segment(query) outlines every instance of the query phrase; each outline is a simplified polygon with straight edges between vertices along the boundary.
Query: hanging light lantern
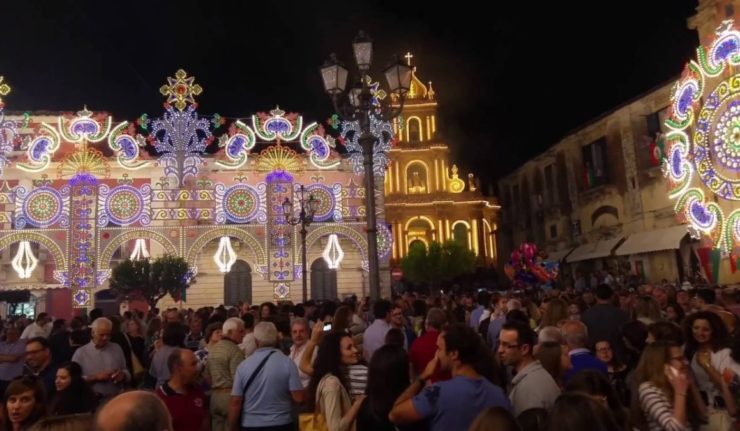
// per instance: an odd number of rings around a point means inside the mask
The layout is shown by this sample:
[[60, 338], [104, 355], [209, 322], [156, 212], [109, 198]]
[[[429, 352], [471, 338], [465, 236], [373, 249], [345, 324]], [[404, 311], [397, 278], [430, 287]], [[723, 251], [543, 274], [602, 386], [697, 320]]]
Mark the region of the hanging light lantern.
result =
[[136, 260], [149, 259], [150, 255], [147, 249], [145, 239], [137, 239], [135, 245], [134, 249], [130, 257], [130, 260]]
[[30, 243], [31, 242], [23, 240], [19, 244], [18, 252], [11, 262], [13, 268], [21, 279], [30, 278], [32, 273], [37, 266], [38, 260], [33, 254]]
[[339, 243], [338, 238], [336, 234], [331, 234], [328, 241], [327, 245], [322, 255], [327, 264], [330, 269], [338, 269], [340, 264], [344, 257], [344, 253]]
[[235, 253], [230, 240], [229, 236], [223, 236], [220, 240], [219, 246], [213, 258], [221, 273], [228, 273], [237, 259], [236, 253]]

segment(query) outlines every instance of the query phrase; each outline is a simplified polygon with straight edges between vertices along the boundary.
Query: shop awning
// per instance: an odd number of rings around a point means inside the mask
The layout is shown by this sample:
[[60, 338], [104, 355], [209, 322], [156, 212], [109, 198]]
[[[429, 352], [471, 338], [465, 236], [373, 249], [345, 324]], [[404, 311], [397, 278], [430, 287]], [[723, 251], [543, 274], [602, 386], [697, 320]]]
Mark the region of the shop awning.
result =
[[569, 263], [606, 257], [610, 255], [613, 249], [622, 241], [623, 237], [618, 237], [613, 239], [603, 240], [593, 243], [585, 244], [578, 247], [569, 254], [566, 260]]
[[630, 235], [625, 241], [615, 252], [616, 255], [628, 255], [678, 249], [681, 241], [687, 234], [687, 225], [680, 225], [667, 228], [659, 229], [637, 233]]
[[547, 257], [545, 260], [549, 261], [560, 262], [561, 261], [573, 251], [574, 249], [573, 247], [569, 247], [565, 249], [552, 252], [547, 252]]

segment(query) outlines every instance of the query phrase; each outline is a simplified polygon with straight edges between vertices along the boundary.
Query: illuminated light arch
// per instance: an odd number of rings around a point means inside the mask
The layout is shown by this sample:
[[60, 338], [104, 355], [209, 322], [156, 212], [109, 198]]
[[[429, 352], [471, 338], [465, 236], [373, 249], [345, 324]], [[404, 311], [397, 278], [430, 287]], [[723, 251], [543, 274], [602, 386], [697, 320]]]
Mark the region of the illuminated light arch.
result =
[[418, 241], [424, 244], [427, 249], [429, 248], [429, 243], [426, 238], [419, 236], [414, 236], [409, 238], [409, 249], [410, 249], [415, 241]]
[[171, 240], [164, 235], [158, 232], [141, 229], [142, 230], [133, 230], [127, 231], [113, 238], [105, 247], [100, 254], [99, 265], [99, 270], [105, 270], [110, 268], [110, 263], [116, 250], [123, 244], [129, 241], [140, 239], [148, 239], [157, 243], [165, 249], [165, 253], [173, 255], [179, 255], [178, 248], [173, 244]]
[[406, 222], [404, 226], [404, 230], [408, 230], [409, 227], [411, 223], [415, 221], [422, 220], [429, 224], [431, 230], [435, 230], [435, 226], [434, 223], [429, 217], [420, 215], [419, 216], [415, 216], [411, 218]]
[[409, 162], [405, 165], [404, 172], [404, 181], [406, 185], [405, 193], [408, 193], [409, 189], [409, 183], [408, 185], [409, 177], [409, 169], [415, 165], [419, 165], [423, 166], [425, 173], [426, 193], [430, 193], [432, 192], [431, 188], [430, 169], [429, 165], [425, 162], [418, 159], [416, 159]]
[[405, 132], [407, 142], [412, 142], [410, 139], [410, 133], [411, 125], [412, 121], [415, 121], [418, 125], [419, 140], [414, 142], [420, 142], [424, 141], [423, 137], [424, 128], [423, 130], [421, 118], [417, 116], [411, 116], [406, 119], [406, 125], [405, 129], [406, 133]]
[[451, 235], [452, 239], [455, 239], [455, 227], [460, 224], [464, 225], [467, 230], [467, 245], [468, 249], [473, 250], [473, 246], [472, 229], [471, 225], [467, 221], [461, 220], [457, 220], [451, 224]]
[[22, 241], [27, 241], [39, 244], [46, 248], [52, 256], [57, 270], [66, 270], [67, 264], [66, 254], [58, 244], [51, 239], [44, 235], [30, 230], [22, 230], [24, 231], [14, 232], [1, 237], [0, 238], [0, 250], [10, 247], [14, 243]]
[[320, 238], [334, 234], [344, 237], [353, 242], [361, 254], [363, 262], [367, 262], [367, 241], [365, 236], [356, 230], [346, 226], [338, 225], [325, 225], [309, 231], [309, 232], [306, 238], [306, 246], [308, 251]]
[[[265, 250], [259, 240], [251, 233], [245, 230], [234, 227], [219, 227], [205, 232], [198, 237], [196, 239], [189, 248], [185, 258], [191, 268], [196, 267], [198, 255], [205, 246], [212, 241], [225, 236], [236, 238], [245, 243], [247, 247], [251, 250], [253, 259], [250, 264], [253, 268], [257, 266], [266, 265], [267, 261]], [[237, 258], [250, 262], [245, 260], [242, 255]]]

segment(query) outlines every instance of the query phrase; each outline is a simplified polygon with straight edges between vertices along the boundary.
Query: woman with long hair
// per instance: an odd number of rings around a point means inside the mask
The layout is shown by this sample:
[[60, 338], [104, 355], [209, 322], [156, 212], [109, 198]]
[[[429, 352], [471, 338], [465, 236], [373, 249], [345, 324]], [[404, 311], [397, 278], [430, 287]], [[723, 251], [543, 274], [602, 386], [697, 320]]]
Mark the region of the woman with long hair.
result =
[[619, 395], [606, 376], [595, 370], [583, 370], [576, 374], [571, 378], [566, 386], [565, 390], [569, 392], [582, 392], [599, 398], [605, 400], [607, 408], [612, 412], [617, 423], [622, 430], [626, 431], [630, 429], [629, 424], [629, 412], [625, 406]]
[[684, 320], [685, 316], [685, 312], [681, 306], [674, 302], [669, 302], [665, 308], [666, 320], [675, 324], [680, 325], [683, 320]]
[[480, 413], [473, 422], [468, 430], [469, 431], [522, 431], [522, 428], [510, 412], [504, 408], [500, 407], [490, 407]]
[[162, 321], [158, 316], [149, 321], [146, 332], [145, 344], [145, 348], [150, 358], [154, 353], [155, 348], [157, 343], [161, 338], [162, 326]]
[[559, 396], [548, 416], [547, 431], [560, 431], [564, 430], [573, 431], [624, 431], [618, 424], [613, 415], [603, 401], [598, 398], [582, 392], [566, 392]]
[[[633, 420], [640, 422], [647, 422], [647, 430], [652, 431], [676, 431], [689, 429], [688, 400], [698, 398], [691, 389], [692, 385], [687, 362], [681, 351], [680, 347], [666, 341], [658, 341], [646, 346], [634, 375], [635, 384], [638, 389], [636, 400], [633, 404]], [[703, 402], [694, 405], [703, 413], [704, 407]]]
[[47, 417], [42, 419], [29, 429], [29, 431], [76, 431], [93, 429], [93, 416], [90, 414], [76, 414], [70, 415]]
[[560, 321], [568, 319], [568, 303], [562, 299], [558, 298], [552, 298], [547, 302], [547, 306], [546, 308], [539, 326], [540, 328], [548, 326], [557, 326]]
[[5, 392], [4, 410], [6, 421], [6, 431], [22, 431], [30, 428], [35, 423], [46, 415], [46, 402], [45, 391], [39, 379], [31, 376], [24, 376], [15, 379], [9, 384]]
[[396, 431], [395, 426], [388, 420], [388, 416], [396, 400], [408, 385], [410, 380], [408, 356], [402, 346], [385, 345], [376, 351], [371, 360], [369, 366], [368, 384], [366, 391], [367, 396], [361, 406], [357, 418], [357, 431]]
[[554, 341], [545, 341], [538, 344], [535, 349], [535, 359], [539, 361], [544, 369], [550, 374], [558, 385], [558, 386], [562, 386], [565, 369], [563, 350], [560, 342]]
[[734, 416], [737, 410], [735, 400], [723, 375], [726, 369], [738, 367], [731, 358], [731, 351], [727, 347], [729, 339], [727, 329], [721, 318], [715, 313], [708, 311], [701, 311], [692, 314], [685, 320], [684, 331], [686, 335], [686, 343], [684, 351], [686, 358], [690, 360], [690, 365], [696, 380], [696, 384], [707, 407], [710, 425], [714, 425], [714, 429], [724, 429], [731, 421], [730, 417]]
[[607, 365], [608, 373], [608, 379], [614, 389], [618, 395], [622, 404], [629, 405], [629, 387], [627, 383], [627, 375], [630, 370], [627, 366], [619, 361], [614, 352], [609, 341], [605, 339], [596, 341], [594, 350], [598, 359], [602, 362]]
[[331, 332], [323, 336], [314, 364], [312, 376], [308, 387], [307, 400], [309, 411], [322, 413], [325, 418], [329, 431], [344, 431], [356, 429], [356, 418], [365, 396], [360, 394], [353, 403], [350, 399], [349, 390], [350, 386], [347, 380], [347, 368], [358, 362], [358, 351], [349, 335], [341, 332]]
[[95, 395], [87, 383], [83, 380], [81, 367], [76, 362], [68, 362], [63, 364], [58, 368], [55, 381], [55, 392], [51, 400], [49, 412], [53, 416], [87, 413], [93, 413], [97, 405], [97, 401]]

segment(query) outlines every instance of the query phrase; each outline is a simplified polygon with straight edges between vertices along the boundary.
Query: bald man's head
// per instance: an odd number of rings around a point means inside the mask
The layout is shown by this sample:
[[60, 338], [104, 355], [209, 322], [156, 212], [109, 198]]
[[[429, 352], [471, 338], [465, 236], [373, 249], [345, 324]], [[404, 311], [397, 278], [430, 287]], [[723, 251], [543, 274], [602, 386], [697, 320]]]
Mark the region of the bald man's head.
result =
[[164, 431], [172, 431], [172, 424], [170, 415], [164, 403], [154, 393], [145, 391], [131, 391], [119, 395], [112, 399], [99, 410], [95, 422], [95, 430], [100, 431], [137, 431], [141, 430]]

